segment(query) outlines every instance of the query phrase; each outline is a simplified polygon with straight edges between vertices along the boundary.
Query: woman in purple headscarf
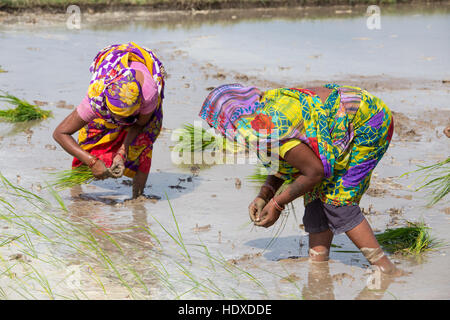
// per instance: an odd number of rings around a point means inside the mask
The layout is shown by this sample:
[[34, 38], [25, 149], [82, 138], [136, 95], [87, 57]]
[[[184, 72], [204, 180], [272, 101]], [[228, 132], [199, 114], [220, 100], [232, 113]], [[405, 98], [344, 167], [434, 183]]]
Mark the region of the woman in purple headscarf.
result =
[[[133, 198], [142, 195], [148, 176], [151, 164], [153, 145], [159, 134], [162, 124], [162, 101], [164, 97], [164, 69], [161, 63], [153, 52], [134, 43], [109, 46], [100, 51], [95, 58], [90, 68], [93, 75], [86, 96], [79, 106], [67, 117], [60, 124], [54, 131], [53, 137], [67, 152], [74, 156], [72, 164], [73, 168], [83, 165], [88, 165], [96, 179], [103, 179], [109, 177], [119, 177], [123, 175], [133, 178]], [[71, 135], [79, 131], [78, 144]]]

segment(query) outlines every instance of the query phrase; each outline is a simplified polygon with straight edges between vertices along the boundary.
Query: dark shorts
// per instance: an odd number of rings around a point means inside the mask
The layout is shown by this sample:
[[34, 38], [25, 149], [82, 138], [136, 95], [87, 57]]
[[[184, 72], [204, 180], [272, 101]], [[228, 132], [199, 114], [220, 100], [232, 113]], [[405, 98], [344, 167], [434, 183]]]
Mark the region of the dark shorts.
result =
[[324, 203], [317, 198], [316, 200], [308, 204], [305, 209], [305, 213], [303, 218], [303, 222], [306, 232], [311, 233], [317, 233], [325, 231], [329, 229], [335, 234], [338, 234], [346, 232], [352, 229], [358, 225], [364, 220], [364, 216], [359, 206], [358, 205], [346, 206], [336, 206]]

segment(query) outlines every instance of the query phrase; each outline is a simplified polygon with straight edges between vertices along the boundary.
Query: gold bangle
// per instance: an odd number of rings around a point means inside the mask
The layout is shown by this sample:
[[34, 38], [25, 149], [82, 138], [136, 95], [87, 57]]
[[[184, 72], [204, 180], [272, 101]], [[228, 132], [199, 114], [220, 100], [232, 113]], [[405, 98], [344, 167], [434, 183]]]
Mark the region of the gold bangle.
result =
[[96, 157], [95, 157], [89, 162], [88, 167], [91, 168], [92, 168], [99, 159]]

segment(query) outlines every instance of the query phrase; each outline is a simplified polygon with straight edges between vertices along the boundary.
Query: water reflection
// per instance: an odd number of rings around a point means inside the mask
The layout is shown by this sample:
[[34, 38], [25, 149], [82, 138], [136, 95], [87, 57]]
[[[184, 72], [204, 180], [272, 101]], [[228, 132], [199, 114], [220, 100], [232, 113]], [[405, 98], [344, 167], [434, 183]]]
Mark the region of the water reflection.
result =
[[[309, 262], [309, 269], [307, 282], [303, 288], [302, 293], [303, 298], [307, 300], [335, 300], [334, 289], [334, 281], [341, 282], [343, 279], [348, 278], [355, 280], [353, 277], [345, 273], [332, 276], [330, 273], [329, 262]], [[372, 269], [368, 269], [366, 280], [366, 286], [353, 298], [356, 300], [377, 300], [382, 299], [389, 286], [394, 280], [394, 278], [384, 274], [377, 268]]]

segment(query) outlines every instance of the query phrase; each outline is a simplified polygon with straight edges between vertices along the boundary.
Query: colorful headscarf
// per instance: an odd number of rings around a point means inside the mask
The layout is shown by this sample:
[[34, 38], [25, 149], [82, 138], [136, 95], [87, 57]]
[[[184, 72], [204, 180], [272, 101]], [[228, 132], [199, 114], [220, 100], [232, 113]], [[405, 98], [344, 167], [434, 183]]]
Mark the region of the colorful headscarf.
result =
[[[88, 96], [91, 107], [96, 114], [107, 122], [126, 125], [133, 124], [137, 119], [135, 116], [141, 104], [142, 96], [142, 89], [136, 78], [136, 71], [129, 67], [129, 61], [136, 61], [144, 64], [152, 75], [158, 88], [158, 108], [164, 97], [164, 84], [162, 63], [157, 58], [155, 54], [150, 50], [139, 46], [133, 42], [126, 44], [109, 46], [101, 50], [96, 56], [90, 68], [90, 70], [93, 74], [88, 91]], [[121, 120], [115, 119], [112, 114], [118, 115], [124, 119]]]
[[211, 126], [215, 128], [229, 139], [239, 142], [244, 142], [246, 147], [257, 152], [258, 156], [265, 166], [270, 166], [270, 161], [260, 155], [274, 153], [273, 147], [279, 147], [294, 138], [307, 144], [321, 160], [324, 166], [325, 178], [333, 175], [333, 168], [337, 152], [332, 143], [328, 123], [329, 111], [323, 105], [319, 98], [314, 92], [304, 89], [276, 89], [263, 92], [254, 87], [244, 87], [238, 84], [223, 85], [213, 90], [206, 99], [199, 114]]
[[210, 92], [203, 105], [199, 114], [199, 116], [203, 119], [212, 127], [218, 130], [222, 135], [228, 137], [231, 141], [235, 138], [236, 130], [236, 122], [240, 117], [254, 113], [254, 108], [258, 103], [263, 94], [257, 87], [245, 87], [240, 84], [228, 84], [226, 85], [221, 85]]

